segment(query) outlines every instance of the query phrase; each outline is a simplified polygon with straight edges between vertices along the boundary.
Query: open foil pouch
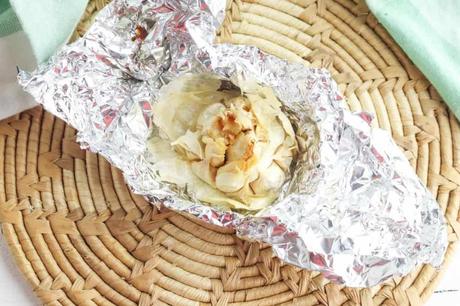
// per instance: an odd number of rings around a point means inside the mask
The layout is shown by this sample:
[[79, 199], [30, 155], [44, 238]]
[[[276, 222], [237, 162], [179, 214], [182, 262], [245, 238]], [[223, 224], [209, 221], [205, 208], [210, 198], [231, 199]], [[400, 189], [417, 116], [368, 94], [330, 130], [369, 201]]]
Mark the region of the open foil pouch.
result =
[[[327, 278], [352, 287], [373, 286], [391, 277], [407, 274], [418, 264], [427, 263], [437, 266], [441, 264], [447, 245], [447, 233], [442, 211], [431, 194], [423, 185], [406, 159], [386, 131], [370, 128], [371, 115], [364, 113], [351, 113], [344, 108], [344, 101], [328, 71], [287, 62], [262, 52], [254, 47], [212, 43], [224, 15], [226, 0], [115, 0], [102, 11], [84, 37], [72, 44], [64, 47], [45, 64], [32, 73], [20, 71], [19, 83], [51, 112], [78, 129], [78, 140], [82, 146], [102, 155], [123, 171], [127, 182], [134, 191], [157, 203], [216, 225], [234, 228], [239, 237], [271, 244], [275, 254], [284, 261], [304, 268], [323, 272]], [[194, 80], [191, 84], [202, 85], [209, 81], [219, 85], [218, 91], [237, 90], [243, 95], [258, 87], [269, 88], [281, 104], [280, 108], [292, 125], [298, 145], [298, 152], [288, 166], [273, 202], [252, 210], [245, 207], [211, 202], [206, 191], [202, 197], [186, 182], [180, 184], [162, 174], [161, 164], [165, 159], [150, 144], [162, 133], [156, 121], [166, 118], [168, 111], [158, 112], [157, 104], [184, 78]]]

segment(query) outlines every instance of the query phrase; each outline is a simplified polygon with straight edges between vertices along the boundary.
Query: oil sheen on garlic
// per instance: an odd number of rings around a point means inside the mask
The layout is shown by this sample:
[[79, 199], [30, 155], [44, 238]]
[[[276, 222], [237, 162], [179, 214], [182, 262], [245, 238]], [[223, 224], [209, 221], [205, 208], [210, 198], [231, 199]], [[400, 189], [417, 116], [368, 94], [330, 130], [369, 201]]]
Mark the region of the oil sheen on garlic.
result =
[[252, 210], [258, 210], [272, 203], [277, 197], [280, 189], [286, 179], [290, 165], [297, 152], [297, 144], [294, 131], [290, 122], [281, 109], [281, 104], [270, 89], [254, 85], [251, 91], [242, 93], [234, 89], [226, 88], [220, 80], [206, 75], [182, 77], [168, 86], [158, 102], [153, 108], [155, 125], [159, 128], [159, 135], [151, 138], [150, 149], [155, 160], [154, 165], [162, 180], [184, 187], [201, 201], [229, 208]]

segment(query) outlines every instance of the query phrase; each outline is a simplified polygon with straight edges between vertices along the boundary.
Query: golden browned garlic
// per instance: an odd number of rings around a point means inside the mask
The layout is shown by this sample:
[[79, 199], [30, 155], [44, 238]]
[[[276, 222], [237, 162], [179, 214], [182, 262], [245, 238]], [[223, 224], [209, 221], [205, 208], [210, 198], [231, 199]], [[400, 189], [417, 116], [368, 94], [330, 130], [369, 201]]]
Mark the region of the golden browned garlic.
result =
[[243, 95], [239, 91], [222, 89], [222, 82], [209, 76], [197, 79], [190, 76], [183, 78], [170, 88], [154, 106], [154, 122], [159, 129], [161, 135], [152, 138], [150, 145], [158, 172], [163, 180], [185, 187], [194, 194], [197, 199], [208, 203], [237, 209], [258, 210], [270, 204], [277, 198], [280, 188], [285, 181], [291, 163], [297, 151], [297, 144], [294, 131], [290, 122], [281, 109], [281, 104], [270, 89], [258, 86]]

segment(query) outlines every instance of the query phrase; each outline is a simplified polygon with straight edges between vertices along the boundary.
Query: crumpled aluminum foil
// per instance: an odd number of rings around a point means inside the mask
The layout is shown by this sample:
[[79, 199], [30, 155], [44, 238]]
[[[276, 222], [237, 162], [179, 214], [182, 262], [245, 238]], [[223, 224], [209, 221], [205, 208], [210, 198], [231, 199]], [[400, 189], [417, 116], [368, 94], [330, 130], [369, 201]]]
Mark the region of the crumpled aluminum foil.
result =
[[[364, 113], [350, 113], [343, 108], [344, 102], [328, 72], [286, 62], [262, 52], [255, 47], [213, 43], [216, 31], [224, 17], [225, 0], [115, 0], [100, 13], [84, 38], [63, 48], [45, 64], [32, 73], [21, 71], [18, 78], [21, 85], [50, 111], [78, 129], [78, 140], [83, 146], [101, 154], [122, 170], [128, 183], [134, 191], [175, 210], [189, 213], [206, 222], [235, 229], [240, 237], [270, 243], [278, 258], [300, 267], [323, 272], [327, 278], [348, 286], [363, 287], [375, 285], [391, 277], [407, 274], [418, 264], [427, 263], [439, 266], [447, 247], [447, 233], [442, 211], [428, 190], [423, 186], [406, 159], [386, 132], [370, 128], [371, 115]], [[240, 85], [250, 78], [266, 86], [271, 86], [289, 111], [297, 116], [298, 130], [308, 137], [306, 154], [296, 165], [292, 180], [286, 184], [277, 202], [252, 217], [221, 210], [192, 200], [181, 192], [161, 182], [151, 166], [151, 156], [145, 143], [153, 130], [151, 105], [157, 100], [161, 87], [184, 73], [204, 73], [211, 73]]]

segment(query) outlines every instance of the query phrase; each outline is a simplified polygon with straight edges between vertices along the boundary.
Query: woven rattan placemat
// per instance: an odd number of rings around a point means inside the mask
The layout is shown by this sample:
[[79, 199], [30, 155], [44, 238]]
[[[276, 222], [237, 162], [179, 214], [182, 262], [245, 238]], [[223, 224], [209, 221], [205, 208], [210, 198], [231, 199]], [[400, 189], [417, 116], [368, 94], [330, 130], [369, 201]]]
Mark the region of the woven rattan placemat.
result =
[[[414, 66], [367, 9], [362, 1], [340, 0], [317, 1], [313, 0], [229, 0], [229, 10], [220, 35], [220, 41], [254, 45], [279, 57], [329, 68], [352, 110], [366, 110], [376, 114], [375, 124], [390, 131], [423, 181], [437, 198], [449, 223], [449, 249], [440, 273], [430, 266], [423, 266], [405, 277], [368, 289], [352, 289], [330, 283], [319, 274], [284, 265], [272, 255], [270, 249], [264, 246], [239, 240], [228, 230], [209, 226], [169, 211], [158, 211], [141, 198], [130, 193], [119, 171], [98, 155], [80, 149], [74, 138], [75, 130], [39, 107], [0, 122], [0, 220], [3, 234], [18, 266], [38, 297], [47, 305], [277, 305], [422, 305], [432, 293], [451, 257], [460, 231], [458, 216], [460, 201], [460, 127], [435, 90]], [[108, 2], [103, 0], [90, 2], [75, 36], [81, 35], [90, 24], [92, 16]]]

